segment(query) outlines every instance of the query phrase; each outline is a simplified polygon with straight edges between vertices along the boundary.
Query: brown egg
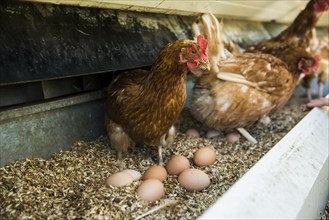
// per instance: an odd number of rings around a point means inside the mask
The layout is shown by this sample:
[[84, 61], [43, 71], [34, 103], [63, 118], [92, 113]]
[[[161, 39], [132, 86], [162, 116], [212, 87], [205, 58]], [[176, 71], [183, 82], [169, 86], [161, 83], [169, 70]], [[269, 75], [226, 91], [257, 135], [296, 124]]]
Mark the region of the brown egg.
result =
[[167, 163], [166, 168], [168, 174], [173, 175], [177, 175], [181, 173], [184, 170], [188, 169], [190, 166], [189, 160], [185, 157], [181, 155], [173, 155]]
[[194, 153], [194, 155], [193, 160], [195, 164], [201, 167], [203, 166], [207, 166], [213, 164], [216, 160], [216, 155], [215, 151], [208, 147], [204, 147], [199, 149]]
[[210, 179], [207, 174], [200, 170], [191, 168], [191, 169], [184, 170], [180, 175], [179, 174], [178, 180], [181, 185], [181, 186], [190, 191], [200, 191], [206, 188], [210, 185]]
[[231, 143], [235, 143], [239, 142], [239, 140], [241, 136], [239, 133], [230, 133], [226, 135], [226, 137], [227, 141]]
[[132, 175], [133, 180], [135, 181], [140, 179], [142, 175], [141, 174], [141, 173], [135, 170], [130, 169], [126, 169], [122, 171], [121, 172], [129, 174], [131, 177]]
[[200, 136], [199, 132], [195, 129], [190, 128], [190, 130], [189, 128], [186, 132], [187, 135], [195, 137], [200, 137]]
[[109, 176], [106, 180], [106, 184], [113, 186], [118, 187], [124, 186], [132, 183], [133, 181], [133, 177], [127, 173], [119, 172]]
[[156, 201], [162, 198], [164, 194], [164, 186], [162, 182], [160, 180], [156, 179], [147, 179], [141, 183], [137, 190], [137, 193], [140, 198], [145, 201], [149, 201], [151, 202]]
[[162, 181], [166, 180], [167, 176], [167, 172], [165, 168], [161, 166], [150, 166], [145, 172], [143, 178], [143, 180], [152, 179], [157, 179], [161, 181]]

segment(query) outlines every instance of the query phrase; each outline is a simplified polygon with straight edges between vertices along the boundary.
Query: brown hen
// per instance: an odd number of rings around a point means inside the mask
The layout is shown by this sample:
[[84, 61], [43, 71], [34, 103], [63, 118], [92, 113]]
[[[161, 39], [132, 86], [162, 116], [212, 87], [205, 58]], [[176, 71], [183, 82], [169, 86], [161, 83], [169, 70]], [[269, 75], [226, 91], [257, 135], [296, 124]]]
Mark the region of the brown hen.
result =
[[280, 50], [286, 48], [297, 48], [297, 47], [309, 50], [312, 37], [312, 33], [313, 29], [323, 13], [328, 10], [329, 6], [329, 0], [310, 0], [304, 9], [298, 15], [292, 23], [282, 32], [277, 36], [273, 38], [263, 42], [251, 47], [246, 51], [259, 51], [263, 53], [268, 53], [274, 55], [280, 55]]
[[224, 48], [221, 42], [221, 28], [217, 19], [211, 14], [202, 15], [202, 21], [209, 45], [208, 54], [211, 67], [211, 71], [192, 71], [197, 78], [193, 91], [191, 102], [190, 110], [196, 119], [209, 127], [214, 129], [227, 131], [233, 129], [237, 129], [251, 142], [256, 143], [256, 140], [244, 129], [253, 125], [283, 106], [289, 99], [299, 79], [299, 74], [304, 66], [297, 65], [300, 59], [310, 58], [308, 53], [301, 49], [299, 56], [294, 56], [290, 57], [289, 53], [285, 54], [292, 62], [288, 65], [276, 57], [269, 54], [255, 53], [245, 53], [235, 56], [227, 52]]
[[186, 95], [185, 87], [186, 81], [186, 76], [188, 69], [208, 69], [209, 65], [206, 52], [207, 46], [207, 41], [200, 35], [197, 42], [189, 40], [178, 40], [165, 46], [160, 52], [150, 71], [140, 70], [135, 70], [121, 74], [110, 83], [108, 90], [108, 96], [106, 104], [106, 109], [105, 122], [112, 147], [118, 152], [118, 159], [121, 159], [123, 153], [127, 151], [129, 147], [133, 147], [137, 143], [143, 143], [158, 146], [158, 155], [159, 163], [162, 164], [162, 146], [170, 146], [173, 142], [175, 135], [175, 130], [173, 126], [184, 106]]
[[[282, 32], [277, 36], [273, 38], [260, 43], [247, 49], [246, 52], [259, 53], [264, 53], [273, 55], [277, 57], [286, 63], [290, 66], [295, 66], [296, 64], [295, 57], [299, 57], [301, 52], [305, 53], [310, 51], [310, 46], [312, 37], [312, 33], [313, 29], [323, 13], [328, 10], [329, 6], [329, 0], [310, 0], [306, 6], [305, 9], [301, 11], [289, 27], [288, 27]], [[313, 73], [318, 68], [319, 64], [319, 56], [315, 55], [316, 56], [309, 54], [310, 59], [306, 59], [304, 58], [299, 60], [298, 64], [301, 68], [303, 73], [306, 75]]]

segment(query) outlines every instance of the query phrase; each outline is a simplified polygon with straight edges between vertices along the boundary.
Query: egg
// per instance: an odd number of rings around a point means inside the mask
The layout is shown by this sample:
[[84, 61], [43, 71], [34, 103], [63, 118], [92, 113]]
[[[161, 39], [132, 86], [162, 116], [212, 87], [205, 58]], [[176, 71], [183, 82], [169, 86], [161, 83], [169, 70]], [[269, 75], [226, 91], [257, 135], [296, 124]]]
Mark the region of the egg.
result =
[[178, 180], [181, 186], [189, 191], [200, 191], [206, 188], [210, 185], [210, 179], [207, 174], [200, 170], [192, 168], [185, 170], [179, 175]]
[[230, 133], [226, 135], [226, 137], [227, 141], [231, 143], [235, 143], [239, 142], [239, 140], [241, 136], [239, 133]]
[[140, 198], [145, 201], [148, 201], [153, 202], [158, 200], [162, 198], [164, 194], [164, 186], [162, 182], [160, 180], [156, 179], [147, 179], [141, 183], [137, 190], [137, 193]]
[[209, 147], [203, 147], [199, 149], [194, 153], [194, 155], [193, 160], [196, 165], [201, 167], [203, 166], [207, 166], [213, 164], [216, 160], [216, 154], [214, 150]]
[[126, 173], [132, 176], [133, 180], [135, 181], [140, 179], [142, 175], [141, 174], [141, 173], [135, 170], [130, 169], [126, 169], [120, 172]]
[[266, 126], [269, 126], [271, 123], [271, 118], [267, 116], [263, 118], [262, 118], [260, 122]]
[[186, 132], [187, 135], [195, 137], [200, 137], [200, 136], [199, 132], [195, 129], [190, 128], [190, 130], [189, 128]]
[[167, 172], [165, 168], [161, 166], [150, 166], [145, 172], [143, 176], [143, 180], [152, 179], [157, 179], [161, 181], [162, 181], [166, 180], [167, 176]]
[[124, 186], [132, 183], [133, 181], [133, 177], [130, 175], [126, 173], [122, 172], [118, 172], [110, 176], [106, 179], [106, 184], [109, 185], [113, 186], [118, 187]]
[[184, 170], [188, 169], [190, 166], [189, 160], [185, 157], [181, 155], [173, 155], [167, 163], [166, 168], [168, 174], [173, 175], [177, 175], [181, 173]]
[[206, 135], [207, 138], [211, 138], [216, 137], [220, 135], [220, 132], [216, 130], [209, 130]]

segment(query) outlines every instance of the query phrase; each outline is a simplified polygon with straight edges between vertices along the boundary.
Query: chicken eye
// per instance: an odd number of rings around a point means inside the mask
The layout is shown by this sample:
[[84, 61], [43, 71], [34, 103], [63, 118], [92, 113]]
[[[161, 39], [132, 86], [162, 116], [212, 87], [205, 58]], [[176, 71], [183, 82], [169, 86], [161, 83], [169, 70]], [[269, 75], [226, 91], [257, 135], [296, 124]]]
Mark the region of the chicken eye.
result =
[[191, 50], [191, 54], [194, 55], [196, 54], [196, 51], [195, 50]]

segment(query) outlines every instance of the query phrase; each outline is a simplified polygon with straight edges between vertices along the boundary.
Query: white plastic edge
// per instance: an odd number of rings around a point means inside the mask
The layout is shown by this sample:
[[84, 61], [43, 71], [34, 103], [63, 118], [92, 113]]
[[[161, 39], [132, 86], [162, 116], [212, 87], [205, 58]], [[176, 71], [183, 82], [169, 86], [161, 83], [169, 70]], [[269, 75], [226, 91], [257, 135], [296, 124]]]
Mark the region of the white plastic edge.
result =
[[325, 208], [329, 194], [329, 127], [329, 118], [328, 113], [319, 108], [315, 108], [308, 114], [259, 161], [204, 213], [199, 219], [305, 219], [318, 219], [321, 211]]

